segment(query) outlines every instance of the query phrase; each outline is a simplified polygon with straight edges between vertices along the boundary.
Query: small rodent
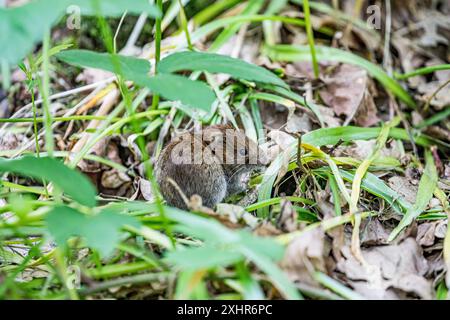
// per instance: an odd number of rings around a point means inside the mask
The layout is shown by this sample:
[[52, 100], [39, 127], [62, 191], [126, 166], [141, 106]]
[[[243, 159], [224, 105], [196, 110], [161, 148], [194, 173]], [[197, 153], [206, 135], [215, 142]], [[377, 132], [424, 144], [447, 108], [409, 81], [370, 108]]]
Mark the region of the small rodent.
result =
[[226, 197], [246, 190], [249, 178], [252, 171], [264, 169], [268, 163], [268, 159], [259, 147], [257, 143], [248, 138], [243, 131], [234, 129], [228, 125], [216, 125], [204, 128], [198, 132], [188, 132], [173, 139], [161, 152], [155, 166], [155, 175], [162, 194], [168, 205], [183, 209], [187, 209], [186, 201], [194, 195], [200, 195], [204, 206], [212, 208]]

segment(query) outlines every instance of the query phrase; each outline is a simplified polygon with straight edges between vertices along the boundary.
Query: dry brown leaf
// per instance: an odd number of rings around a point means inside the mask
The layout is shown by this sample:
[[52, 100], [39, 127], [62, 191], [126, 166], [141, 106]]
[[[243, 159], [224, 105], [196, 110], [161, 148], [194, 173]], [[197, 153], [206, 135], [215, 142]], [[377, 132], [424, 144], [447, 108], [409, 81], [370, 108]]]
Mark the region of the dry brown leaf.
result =
[[388, 184], [391, 188], [402, 196], [406, 200], [411, 203], [415, 203], [418, 188], [417, 184], [413, 184], [411, 180], [411, 179], [405, 177], [399, 176], [394, 176], [390, 178], [389, 177]]
[[283, 199], [280, 204], [281, 208], [281, 210], [278, 216], [277, 221], [277, 227], [281, 230], [285, 232], [292, 232], [298, 229], [298, 214], [297, 212], [290, 201]]
[[112, 169], [107, 171], [103, 172], [101, 179], [101, 185], [105, 188], [110, 189], [114, 189], [118, 188], [124, 184], [125, 183], [131, 182], [131, 178], [126, 174], [117, 170], [118, 169]]
[[286, 125], [285, 130], [289, 133], [306, 133], [311, 131], [312, 129], [312, 125], [311, 121], [309, 117], [306, 113], [299, 115], [298, 114], [294, 112], [293, 114], [289, 116]]
[[328, 256], [328, 250], [325, 241], [325, 235], [323, 230], [319, 228], [315, 228], [304, 232], [293, 240], [288, 246], [284, 257], [281, 262], [281, 266], [286, 272], [288, 276], [292, 281], [304, 283], [311, 285], [316, 285], [316, 284], [311, 275], [314, 270], [324, 272], [326, 272], [325, 256]]
[[420, 247], [413, 238], [408, 238], [398, 245], [378, 246], [367, 248], [362, 248], [362, 254], [365, 260], [369, 264], [370, 268], [363, 267], [352, 255], [349, 247], [344, 247], [342, 252], [346, 259], [339, 261], [337, 265], [337, 269], [345, 274], [355, 291], [367, 298], [372, 299], [395, 299], [406, 298], [410, 296], [428, 299], [432, 299], [432, 285], [430, 281], [425, 278], [428, 268], [427, 262]]

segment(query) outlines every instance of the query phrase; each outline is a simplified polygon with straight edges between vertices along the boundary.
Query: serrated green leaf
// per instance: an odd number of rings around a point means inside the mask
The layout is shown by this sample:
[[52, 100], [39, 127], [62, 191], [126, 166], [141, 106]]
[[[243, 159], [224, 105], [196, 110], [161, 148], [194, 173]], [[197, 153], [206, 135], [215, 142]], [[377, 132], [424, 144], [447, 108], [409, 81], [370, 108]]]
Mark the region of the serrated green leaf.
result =
[[94, 187], [87, 177], [76, 171], [69, 168], [59, 161], [52, 158], [46, 157], [37, 158], [30, 156], [26, 156], [21, 158], [9, 160], [9, 159], [0, 158], [0, 172], [10, 172], [24, 176], [47, 181], [53, 183], [68, 195], [81, 204], [86, 206], [93, 207], [96, 205], [96, 192]]

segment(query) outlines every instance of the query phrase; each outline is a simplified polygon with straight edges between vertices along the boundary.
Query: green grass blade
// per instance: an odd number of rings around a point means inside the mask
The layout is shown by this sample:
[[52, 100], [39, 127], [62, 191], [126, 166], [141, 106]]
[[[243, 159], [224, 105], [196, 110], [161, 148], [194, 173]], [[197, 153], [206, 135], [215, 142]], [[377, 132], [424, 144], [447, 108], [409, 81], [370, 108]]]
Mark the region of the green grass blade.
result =
[[[372, 76], [378, 80], [386, 89], [390, 91], [409, 106], [413, 108], [416, 106], [415, 102], [407, 92], [401, 87], [399, 83], [387, 75], [383, 69], [367, 60], [355, 54], [335, 48], [321, 46], [317, 46], [316, 51], [318, 60], [323, 61], [334, 61], [346, 63], [358, 66], [364, 69]], [[266, 46], [263, 51], [272, 59], [279, 61], [307, 61], [311, 60], [310, 48], [307, 46], [281, 45], [274, 46]]]
[[437, 185], [438, 176], [432, 153], [426, 150], [425, 155], [425, 163], [426, 161], [425, 169], [419, 183], [419, 187], [416, 198], [416, 202], [406, 213], [403, 218], [395, 229], [391, 233], [389, 236], [388, 241], [394, 240], [401, 231], [412, 223], [414, 219], [418, 217], [426, 208], [429, 202], [433, 196], [433, 193]]

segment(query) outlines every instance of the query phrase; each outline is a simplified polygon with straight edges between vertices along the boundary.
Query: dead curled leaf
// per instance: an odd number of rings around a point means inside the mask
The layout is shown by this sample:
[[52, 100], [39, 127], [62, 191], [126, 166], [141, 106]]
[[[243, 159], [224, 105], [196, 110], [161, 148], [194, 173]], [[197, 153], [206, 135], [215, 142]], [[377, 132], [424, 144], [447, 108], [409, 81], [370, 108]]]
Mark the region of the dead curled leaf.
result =
[[111, 170], [103, 172], [101, 179], [101, 183], [104, 188], [110, 189], [114, 189], [118, 188], [124, 184], [125, 183], [131, 182], [131, 181], [130, 177], [126, 174], [115, 169], [111, 169]]
[[280, 204], [281, 208], [281, 211], [277, 219], [277, 227], [281, 230], [285, 232], [292, 232], [298, 229], [298, 214], [297, 212], [294, 208], [291, 202], [283, 199]]
[[378, 246], [367, 248], [362, 248], [362, 254], [369, 267], [364, 267], [354, 258], [348, 246], [342, 248], [342, 252], [345, 258], [337, 263], [337, 270], [345, 274], [354, 290], [369, 299], [402, 299], [414, 297], [418, 297], [422, 299], [432, 299], [432, 285], [430, 281], [425, 278], [429, 268], [427, 260], [424, 258], [422, 249], [413, 238], [408, 238], [396, 245]]
[[326, 87], [320, 90], [320, 95], [323, 100], [328, 106], [332, 107], [337, 115], [342, 115], [346, 116], [346, 121], [347, 125], [353, 118], [359, 126], [370, 126], [376, 124], [380, 120], [377, 115], [377, 109], [373, 99], [373, 94], [371, 88], [371, 82], [366, 71], [356, 66], [345, 64], [341, 64], [334, 68], [332, 72], [324, 76], [323, 81]]
[[288, 116], [288, 120], [286, 124], [286, 131], [290, 133], [306, 133], [311, 131], [312, 129], [312, 125], [311, 121], [306, 113], [304, 113], [300, 115], [294, 112], [293, 114]]
[[415, 203], [418, 187], [417, 185], [412, 183], [411, 179], [406, 178], [406, 177], [399, 176], [395, 176], [390, 178], [389, 177], [388, 184], [393, 190], [397, 192], [406, 200], [411, 203]]
[[434, 221], [430, 222], [427, 222], [419, 224], [417, 232], [416, 240], [420, 246], [427, 247], [431, 246], [436, 242], [436, 238], [441, 239], [445, 238], [446, 228], [446, 221]]
[[292, 241], [287, 247], [284, 258], [281, 262], [281, 266], [285, 271], [290, 279], [295, 282], [299, 282], [317, 286], [317, 284], [311, 275], [314, 270], [317, 271], [326, 272], [326, 264], [325, 257], [329, 257], [329, 246], [326, 241], [324, 231], [320, 228], [316, 228], [304, 232]]

